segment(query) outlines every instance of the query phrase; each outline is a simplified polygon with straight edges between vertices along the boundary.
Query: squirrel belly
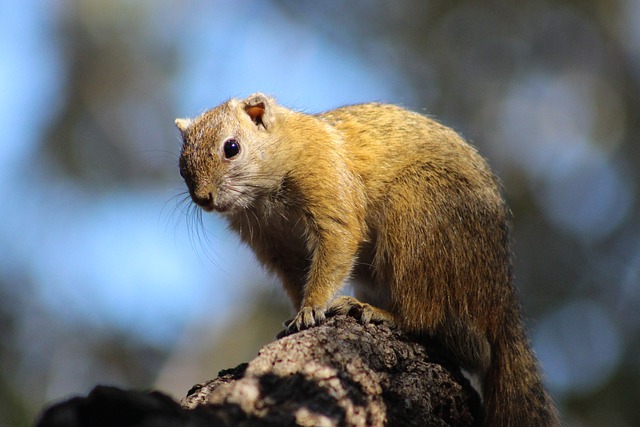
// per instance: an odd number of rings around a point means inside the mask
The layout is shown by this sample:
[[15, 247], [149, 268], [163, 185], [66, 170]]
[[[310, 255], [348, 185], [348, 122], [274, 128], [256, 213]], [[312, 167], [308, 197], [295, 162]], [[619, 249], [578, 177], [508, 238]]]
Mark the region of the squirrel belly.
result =
[[[540, 371], [525, 332], [515, 289], [512, 285], [508, 220], [509, 212], [501, 196], [499, 184], [484, 159], [454, 131], [424, 116], [395, 106], [375, 103], [348, 106], [315, 115], [292, 111], [259, 92], [243, 100], [232, 99], [196, 118], [175, 120], [184, 138], [179, 167], [194, 202], [207, 211], [216, 210], [226, 216], [232, 229], [252, 248], [261, 263], [280, 278], [297, 314], [288, 327], [289, 333], [322, 323], [327, 313], [356, 311], [363, 321], [391, 321], [407, 332], [429, 335], [439, 340], [465, 370], [477, 373], [483, 381], [487, 426], [535, 425], [542, 426], [560, 425], [552, 402], [543, 386]], [[353, 281], [358, 299], [335, 296], [350, 277]]]

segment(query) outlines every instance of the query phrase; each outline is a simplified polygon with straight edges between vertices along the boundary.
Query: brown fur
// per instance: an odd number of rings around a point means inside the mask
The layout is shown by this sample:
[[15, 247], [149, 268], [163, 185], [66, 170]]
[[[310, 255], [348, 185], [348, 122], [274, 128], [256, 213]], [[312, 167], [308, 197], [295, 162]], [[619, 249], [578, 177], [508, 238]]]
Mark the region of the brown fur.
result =
[[[176, 120], [184, 141], [179, 167], [194, 201], [207, 211], [222, 211], [242, 240], [252, 247], [261, 263], [279, 276], [298, 314], [288, 326], [290, 332], [322, 323], [326, 313], [357, 312], [363, 321], [391, 320], [408, 332], [426, 334], [440, 340], [465, 369], [478, 373], [483, 380], [488, 426], [546, 426], [559, 424], [553, 405], [543, 387], [537, 362], [531, 350], [521, 320], [517, 297], [511, 282], [507, 211], [495, 179], [483, 158], [455, 132], [423, 116], [391, 105], [367, 104], [344, 107], [313, 116], [280, 107], [273, 99], [257, 93], [244, 100], [232, 99], [193, 120]], [[349, 277], [354, 280], [359, 301], [348, 297], [334, 298]], [[239, 154], [225, 159], [224, 143], [231, 138], [240, 146]]]

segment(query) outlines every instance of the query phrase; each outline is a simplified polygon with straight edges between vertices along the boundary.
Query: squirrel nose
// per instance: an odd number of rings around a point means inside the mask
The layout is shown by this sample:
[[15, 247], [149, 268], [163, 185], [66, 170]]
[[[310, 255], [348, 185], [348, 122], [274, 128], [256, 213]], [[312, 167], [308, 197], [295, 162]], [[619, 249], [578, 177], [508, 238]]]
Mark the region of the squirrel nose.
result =
[[209, 192], [202, 194], [198, 194], [194, 193], [191, 195], [194, 202], [196, 204], [204, 208], [208, 208], [209, 209], [212, 207], [213, 203], [213, 194], [210, 192]]

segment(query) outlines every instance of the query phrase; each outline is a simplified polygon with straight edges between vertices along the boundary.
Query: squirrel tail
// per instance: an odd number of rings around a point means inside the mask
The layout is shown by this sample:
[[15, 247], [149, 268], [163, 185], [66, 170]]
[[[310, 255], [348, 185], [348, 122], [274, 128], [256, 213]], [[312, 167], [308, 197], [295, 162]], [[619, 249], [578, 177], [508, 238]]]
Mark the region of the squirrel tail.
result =
[[[543, 427], [560, 425], [558, 413], [552, 400], [546, 391], [542, 382], [542, 377], [538, 363], [533, 353], [521, 321], [514, 322], [504, 322], [502, 326], [502, 335], [493, 340], [492, 353], [492, 360], [485, 379], [485, 400], [486, 426], [496, 427], [533, 426]], [[520, 319], [519, 313], [513, 312], [513, 318]]]

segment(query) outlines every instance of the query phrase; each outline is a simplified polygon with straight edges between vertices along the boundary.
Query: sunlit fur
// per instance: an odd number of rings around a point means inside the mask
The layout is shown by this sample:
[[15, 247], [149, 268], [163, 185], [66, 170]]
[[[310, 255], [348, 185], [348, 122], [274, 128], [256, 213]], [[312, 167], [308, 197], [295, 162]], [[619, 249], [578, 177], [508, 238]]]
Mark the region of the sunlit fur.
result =
[[[520, 317], [519, 305], [511, 280], [508, 226], [508, 211], [500, 195], [499, 186], [483, 158], [453, 131], [426, 117], [394, 106], [374, 103], [344, 107], [317, 115], [302, 114], [280, 106], [271, 98], [256, 93], [244, 100], [232, 99], [190, 121], [179, 121], [184, 143], [179, 164], [192, 198], [205, 210], [219, 210], [267, 268], [279, 276], [298, 314], [289, 327], [294, 330], [321, 323], [327, 310], [359, 305], [364, 319], [389, 319], [408, 332], [428, 335], [439, 340], [466, 369], [483, 377], [487, 426], [545, 426], [558, 424], [552, 403], [546, 393]], [[361, 306], [357, 300], [333, 299], [349, 276], [355, 281], [357, 297], [373, 306]], [[225, 160], [222, 145], [231, 137], [241, 145], [240, 155]]]

